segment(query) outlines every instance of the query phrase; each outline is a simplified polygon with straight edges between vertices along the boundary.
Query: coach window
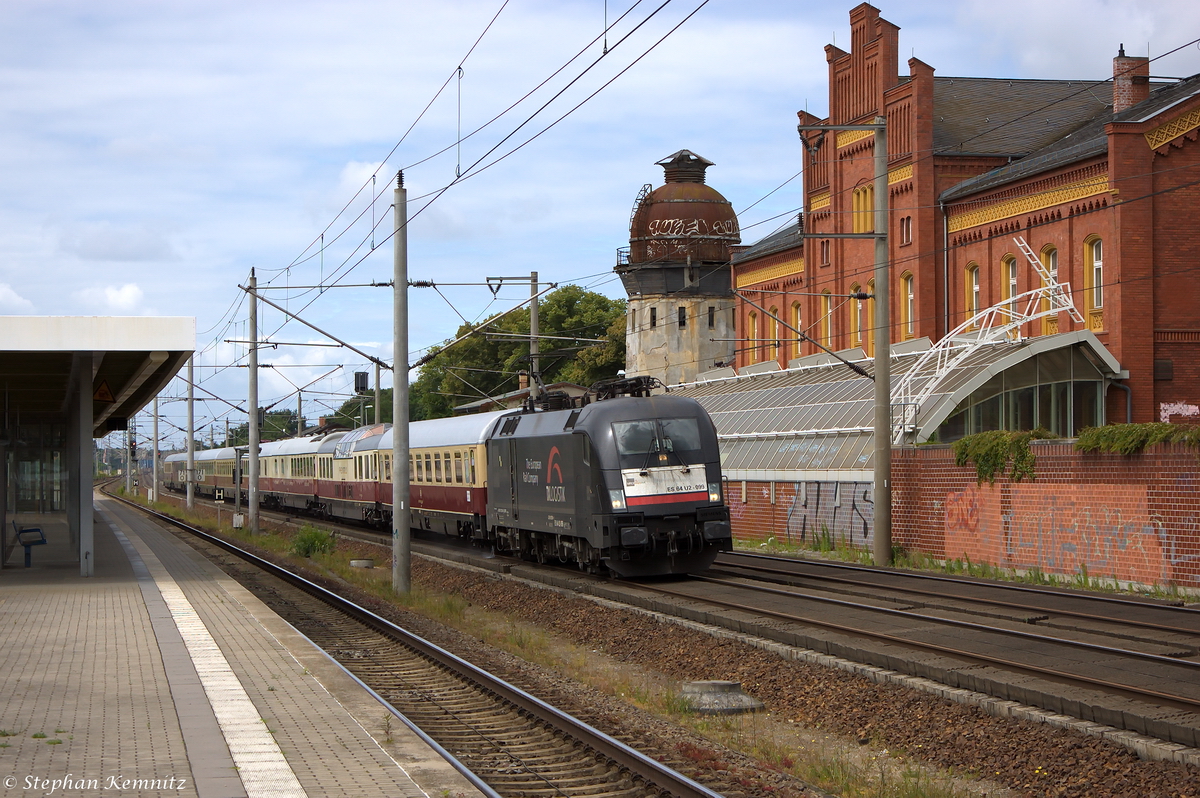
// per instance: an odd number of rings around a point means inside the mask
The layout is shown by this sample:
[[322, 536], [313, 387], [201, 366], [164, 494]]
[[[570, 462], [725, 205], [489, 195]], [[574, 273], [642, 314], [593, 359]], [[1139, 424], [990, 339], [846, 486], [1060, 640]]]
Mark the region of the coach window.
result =
[[435, 477], [435, 482], [443, 482], [442, 458], [440, 453], [434, 453]]
[[434, 474], [432, 464], [432, 459], [431, 455], [427, 453], [425, 456], [425, 482], [434, 482]]
[[454, 452], [454, 462], [455, 482], [460, 484], [464, 482], [464, 477], [462, 456], [462, 452]]
[[419, 454], [415, 458], [415, 470], [410, 463], [410, 472], [415, 475], [415, 481], [419, 482], [423, 482], [423, 461]]
[[477, 484], [476, 479], [476, 467], [475, 452], [473, 449], [470, 453], [470, 480], [471, 484]]

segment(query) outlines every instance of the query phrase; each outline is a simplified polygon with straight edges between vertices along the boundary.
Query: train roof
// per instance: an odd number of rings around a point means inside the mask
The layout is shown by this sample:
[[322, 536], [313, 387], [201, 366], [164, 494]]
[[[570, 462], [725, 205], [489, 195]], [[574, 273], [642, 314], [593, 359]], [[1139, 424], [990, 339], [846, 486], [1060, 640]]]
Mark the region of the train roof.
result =
[[[471, 414], [447, 418], [419, 421], [411, 423], [409, 429], [409, 448], [476, 445], [485, 441], [498, 418], [518, 412], [510, 409], [485, 413]], [[379, 442], [379, 448], [388, 449], [392, 447], [392, 435], [390, 429]]]
[[[198, 450], [194, 451], [194, 460], [198, 462], [204, 462], [216, 460], [235, 459], [236, 455], [236, 450], [232, 447], [223, 447], [214, 449]], [[186, 461], [187, 457], [187, 452], [178, 452], [166, 456], [164, 462], [169, 462]]]
[[337, 444], [347, 433], [346, 431], [336, 431], [328, 434], [322, 439], [317, 449], [318, 454], [326, 454], [334, 452]]
[[688, 417], [707, 417], [707, 412], [696, 399], [666, 394], [647, 397], [618, 397], [593, 402], [582, 408], [557, 410], [523, 415], [516, 427], [507, 433], [513, 437], [539, 436], [573, 430], [595, 435], [600, 430], [606, 431], [611, 422], [657, 418]]
[[378, 449], [377, 442], [386, 430], [390, 430], [391, 424], [374, 424], [369, 426], [361, 427], [344, 434], [337, 442], [334, 449], [334, 458], [341, 459], [348, 458], [356, 451], [364, 451]]

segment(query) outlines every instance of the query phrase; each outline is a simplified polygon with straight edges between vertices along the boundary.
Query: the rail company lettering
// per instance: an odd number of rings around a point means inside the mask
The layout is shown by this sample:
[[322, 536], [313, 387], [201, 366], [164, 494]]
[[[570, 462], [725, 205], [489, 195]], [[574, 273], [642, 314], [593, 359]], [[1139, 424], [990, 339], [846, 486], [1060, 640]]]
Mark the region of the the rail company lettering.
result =
[[565, 486], [561, 485], [546, 485], [546, 500], [549, 502], [566, 502]]
[[521, 480], [527, 484], [537, 485], [540, 480], [539, 472], [542, 467], [542, 461], [538, 460], [526, 459], [525, 464], [525, 469], [521, 475]]

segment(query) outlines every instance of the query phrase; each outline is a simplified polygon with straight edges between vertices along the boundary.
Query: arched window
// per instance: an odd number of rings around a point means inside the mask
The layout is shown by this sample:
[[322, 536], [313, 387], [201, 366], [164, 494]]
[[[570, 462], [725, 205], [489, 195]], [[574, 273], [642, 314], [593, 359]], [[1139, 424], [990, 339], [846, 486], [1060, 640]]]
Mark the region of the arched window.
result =
[[753, 364], [758, 362], [758, 347], [759, 343], [758, 316], [756, 312], [750, 312], [748, 319], [748, 331], [747, 364]]
[[964, 282], [966, 295], [965, 300], [965, 308], [967, 320], [973, 317], [982, 310], [981, 301], [980, 270], [978, 264], [972, 263], [966, 267], [966, 278]]
[[1085, 268], [1085, 303], [1087, 311], [1088, 330], [1099, 331], [1104, 330], [1103, 300], [1104, 273], [1103, 262], [1103, 247], [1102, 240], [1097, 237], [1090, 237], [1084, 242]]
[[874, 232], [874, 216], [875, 208], [873, 183], [867, 183], [855, 189], [852, 196], [853, 210], [853, 233]]
[[[1042, 250], [1041, 259], [1044, 268], [1054, 282], [1058, 282], [1058, 250], [1052, 246], [1047, 246]], [[1059, 324], [1057, 315], [1043, 316], [1042, 334], [1047, 335], [1059, 333]], [[1042, 301], [1042, 310], [1051, 310], [1051, 300], [1047, 298]]]
[[875, 327], [875, 281], [872, 279], [867, 282], [866, 291], [870, 298], [866, 301], [864, 331], [864, 352], [869, 356], [874, 357]]
[[901, 327], [902, 337], [906, 339], [914, 337], [915, 333], [915, 292], [914, 277], [911, 272], [906, 272], [901, 279]]
[[768, 350], [771, 359], [778, 359], [780, 348], [780, 336], [779, 311], [777, 307], [770, 308], [770, 319], [771, 339]]
[[[791, 325], [798, 331], [803, 331], [802, 318], [801, 303], [797, 301], [792, 303], [791, 310]], [[794, 346], [792, 354], [793, 358], [797, 358], [801, 356], [802, 352], [801, 347], [801, 338], [799, 333], [793, 333], [794, 337]]]
[[[1001, 261], [1002, 296], [1010, 318], [1016, 316], [1017, 310], [1015, 298], [1018, 294], [1018, 268], [1016, 258], [1010, 254], [1006, 254]], [[1014, 330], [1010, 333], [1010, 337], [1016, 338], [1020, 330]]]
[[820, 299], [821, 305], [821, 317], [819, 321], [819, 339], [822, 344], [827, 347], [831, 347], [832, 324], [831, 323], [831, 297], [830, 293], [827, 289], [823, 293]]
[[[853, 346], [861, 345], [861, 338], [863, 326], [862, 321], [862, 308], [863, 304], [862, 300], [850, 299], [850, 345]], [[850, 292], [852, 295], [860, 292], [860, 287], [856, 282], [850, 286]]]

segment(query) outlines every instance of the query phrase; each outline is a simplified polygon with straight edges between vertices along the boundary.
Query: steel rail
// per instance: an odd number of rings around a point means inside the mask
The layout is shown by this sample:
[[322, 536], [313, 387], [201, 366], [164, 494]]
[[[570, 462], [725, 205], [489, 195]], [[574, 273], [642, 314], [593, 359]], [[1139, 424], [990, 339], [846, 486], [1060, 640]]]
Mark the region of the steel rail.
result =
[[976, 631], [981, 631], [1041, 642], [1046, 642], [1078, 648], [1094, 652], [1121, 656], [1200, 669], [1200, 662], [1075, 640], [948, 618], [906, 610], [877, 606], [823, 596], [816, 596], [760, 585], [749, 584], [700, 575], [691, 575], [695, 580], [788, 597], [919, 620]]
[[397, 640], [450, 671], [465, 676], [513, 706], [532, 715], [553, 728], [579, 741], [629, 772], [652, 788], [658, 788], [681, 798], [723, 798], [714, 792], [595, 728], [405, 629], [325, 588], [222, 539], [165, 514], [147, 508], [123, 498], [107, 494], [143, 512], [221, 548], [315, 597], [380, 633]]
[[[835, 582], [938, 598], [948, 598], [961, 601], [1017, 609], [1042, 611], [1064, 616], [1169, 632], [1200, 635], [1200, 629], [1193, 629], [1133, 619], [1117, 618], [1074, 610], [1055, 608], [1004, 600], [961, 595], [911, 587], [876, 583], [865, 579], [858, 580], [839, 576], [795, 571], [765, 566], [724, 563], [727, 567], [800, 578]], [[1024, 587], [966, 580], [957, 580], [929, 575], [900, 573], [875, 569], [864, 569], [871, 573], [884, 574], [888, 576], [941, 579], [981, 588], [998, 590], [1029, 589]], [[1130, 601], [1117, 599], [1125, 604], [1143, 608], [1173, 611], [1196, 612], [1190, 608]], [[1109, 597], [1067, 594], [1051, 591], [1039, 591], [1033, 589], [1038, 595], [1063, 597], [1080, 601], [1102, 601]], [[781, 559], [785, 562], [797, 562], [802, 565], [818, 568], [826, 567], [824, 563], [813, 563], [809, 561], [792, 561]], [[738, 555], [750, 557], [758, 555]]]
[[1185, 607], [1174, 603], [1158, 603], [1091, 594], [1081, 596], [1063, 589], [1052, 589], [1026, 585], [991, 582], [983, 582], [976, 579], [865, 566], [846, 563], [826, 562], [817, 563], [807, 560], [797, 560], [790, 558], [744, 552], [723, 552], [719, 557], [741, 557], [779, 562], [796, 562], [828, 568], [871, 573], [879, 573], [932, 581], [938, 581], [977, 586], [983, 585], [1010, 591], [1088, 599], [1092, 601], [1143, 608], [1150, 607], [1172, 612], [1200, 615], [1200, 608]]
[[[903, 646], [946, 654], [973, 661], [996, 665], [1023, 672], [1049, 677], [1058, 681], [1068, 681], [1093, 687], [1102, 687], [1109, 691], [1125, 694], [1143, 699], [1150, 698], [1192, 711], [1200, 711], [1200, 700], [1085, 676], [1003, 658], [915, 640], [882, 632], [872, 631], [824, 620], [795, 615], [708, 597], [700, 597], [681, 591], [671, 590], [660, 585], [640, 584], [639, 588], [693, 601], [746, 612], [755, 615], [815, 626], [845, 633], [855, 637], [881, 640]], [[1179, 664], [1180, 660], [1161, 658], [1174, 665]], [[864, 606], [866, 610], [879, 611], [879, 608]]]

